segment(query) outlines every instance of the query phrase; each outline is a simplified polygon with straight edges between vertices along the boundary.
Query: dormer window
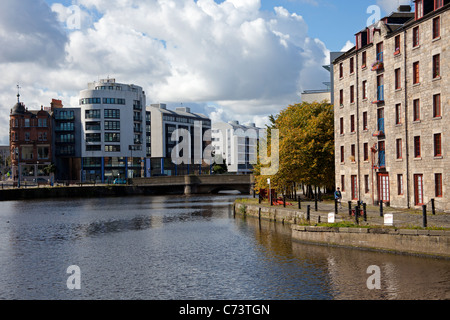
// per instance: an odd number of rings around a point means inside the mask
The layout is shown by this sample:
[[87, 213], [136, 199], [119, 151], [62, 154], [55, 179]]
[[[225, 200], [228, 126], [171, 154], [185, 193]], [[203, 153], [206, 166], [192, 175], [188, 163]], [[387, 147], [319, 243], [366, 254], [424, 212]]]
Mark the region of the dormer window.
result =
[[373, 43], [373, 34], [374, 28], [372, 27], [370, 28], [368, 28], [367, 31], [367, 40], [368, 44]]
[[416, 14], [416, 20], [421, 19], [423, 17], [424, 13], [424, 1], [422, 0], [416, 0], [415, 4], [416, 10], [415, 8]]

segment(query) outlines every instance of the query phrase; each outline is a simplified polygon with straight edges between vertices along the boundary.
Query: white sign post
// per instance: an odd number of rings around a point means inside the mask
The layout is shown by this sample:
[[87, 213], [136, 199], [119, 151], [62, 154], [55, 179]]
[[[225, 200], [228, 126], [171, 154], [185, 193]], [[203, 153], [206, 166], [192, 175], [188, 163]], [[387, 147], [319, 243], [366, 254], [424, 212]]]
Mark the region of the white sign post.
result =
[[384, 224], [387, 226], [393, 226], [393, 214], [385, 214], [384, 217]]
[[328, 223], [335, 223], [335, 214], [334, 212], [330, 212], [329, 214], [328, 212]]

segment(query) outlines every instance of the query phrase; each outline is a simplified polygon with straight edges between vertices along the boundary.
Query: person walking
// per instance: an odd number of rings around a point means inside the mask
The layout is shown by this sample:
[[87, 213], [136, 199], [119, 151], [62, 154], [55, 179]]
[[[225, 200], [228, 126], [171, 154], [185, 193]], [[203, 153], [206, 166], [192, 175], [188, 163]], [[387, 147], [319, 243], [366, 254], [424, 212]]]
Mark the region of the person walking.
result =
[[341, 203], [342, 199], [342, 195], [339, 187], [337, 187], [337, 189], [334, 194], [335, 199], [339, 204], [339, 208], [342, 208], [342, 204]]

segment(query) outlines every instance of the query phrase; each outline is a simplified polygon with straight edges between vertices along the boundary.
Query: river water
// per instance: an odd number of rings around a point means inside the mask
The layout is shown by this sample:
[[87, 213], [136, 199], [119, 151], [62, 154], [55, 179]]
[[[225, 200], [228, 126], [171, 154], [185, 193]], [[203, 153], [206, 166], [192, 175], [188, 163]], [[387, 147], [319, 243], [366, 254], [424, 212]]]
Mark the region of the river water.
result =
[[[78, 300], [82, 299], [209, 300], [275, 300], [406, 299], [450, 299], [450, 261], [297, 243], [291, 240], [289, 226], [247, 218], [233, 217], [231, 205], [236, 197], [232, 195], [210, 196], [125, 197], [120, 198], [39, 200], [2, 202], [0, 209], [0, 299], [61, 299]], [[76, 266], [80, 272], [74, 281], [68, 270], [68, 266]], [[80, 285], [80, 289], [68, 289], [68, 278]], [[375, 266], [379, 272], [368, 273], [369, 266]], [[368, 283], [381, 285], [369, 290]]]

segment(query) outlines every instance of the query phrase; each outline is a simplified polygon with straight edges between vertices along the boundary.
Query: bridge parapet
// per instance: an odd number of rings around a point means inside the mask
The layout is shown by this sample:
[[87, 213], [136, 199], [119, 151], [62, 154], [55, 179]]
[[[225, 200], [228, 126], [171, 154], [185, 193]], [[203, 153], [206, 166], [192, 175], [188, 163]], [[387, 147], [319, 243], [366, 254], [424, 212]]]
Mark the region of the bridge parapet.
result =
[[135, 178], [131, 179], [131, 184], [135, 186], [145, 187], [172, 186], [184, 186], [184, 193], [186, 194], [219, 192], [221, 190], [236, 190], [246, 194], [250, 192], [254, 184], [254, 177], [251, 175], [190, 175], [186, 176], [162, 176], [146, 178]]

